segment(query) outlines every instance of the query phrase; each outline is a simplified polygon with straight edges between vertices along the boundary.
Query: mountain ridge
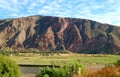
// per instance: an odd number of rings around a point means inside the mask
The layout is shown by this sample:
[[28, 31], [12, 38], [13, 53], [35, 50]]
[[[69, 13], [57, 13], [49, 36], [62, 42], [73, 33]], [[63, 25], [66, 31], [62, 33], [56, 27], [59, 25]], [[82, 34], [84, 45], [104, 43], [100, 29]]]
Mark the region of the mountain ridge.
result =
[[0, 20], [0, 46], [7, 46], [13, 48], [36, 48], [42, 50], [68, 50], [73, 52], [86, 53], [120, 53], [120, 27], [112, 25], [106, 24], [102, 24], [102, 23], [86, 19], [72, 18], [66, 18], [50, 16], [42, 16], [36, 15], [38, 16], [33, 16], [23, 17], [19, 18], [11, 19]]

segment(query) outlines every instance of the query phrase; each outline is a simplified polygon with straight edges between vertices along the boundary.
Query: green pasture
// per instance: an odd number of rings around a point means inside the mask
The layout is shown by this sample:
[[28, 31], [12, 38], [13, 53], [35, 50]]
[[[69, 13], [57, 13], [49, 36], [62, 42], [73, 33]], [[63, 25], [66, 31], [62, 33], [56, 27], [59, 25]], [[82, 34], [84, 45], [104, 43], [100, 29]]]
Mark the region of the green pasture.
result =
[[111, 55], [95, 54], [77, 54], [73, 53], [65, 54], [55, 54], [45, 55], [30, 53], [22, 53], [16, 56], [13, 55], [8, 57], [13, 60], [19, 64], [23, 64], [38, 65], [62, 65], [68, 63], [72, 63], [76, 62], [76, 61], [86, 65], [96, 65], [103, 64], [101, 65], [105, 64], [109, 64], [114, 63], [119, 59], [120, 59], [120, 55]]

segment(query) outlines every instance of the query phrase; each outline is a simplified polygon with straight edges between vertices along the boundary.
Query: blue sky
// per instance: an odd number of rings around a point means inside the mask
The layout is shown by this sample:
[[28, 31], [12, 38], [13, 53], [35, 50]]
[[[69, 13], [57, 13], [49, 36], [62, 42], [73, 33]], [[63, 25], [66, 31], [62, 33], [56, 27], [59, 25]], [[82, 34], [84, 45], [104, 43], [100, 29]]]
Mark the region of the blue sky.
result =
[[29, 16], [32, 15], [39, 15], [56, 16], [65, 17], [80, 18], [89, 19], [104, 23], [112, 24], [115, 25], [119, 25], [120, 27], [120, 0], [0, 0], [0, 19], [10, 18], [23, 17]]

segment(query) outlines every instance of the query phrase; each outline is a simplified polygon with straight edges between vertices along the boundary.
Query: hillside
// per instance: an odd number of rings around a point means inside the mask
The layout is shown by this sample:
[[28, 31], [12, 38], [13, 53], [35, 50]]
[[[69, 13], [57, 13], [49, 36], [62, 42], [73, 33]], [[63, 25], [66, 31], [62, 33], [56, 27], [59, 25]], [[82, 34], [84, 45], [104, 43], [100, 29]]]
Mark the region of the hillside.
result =
[[68, 50], [73, 52], [86, 53], [120, 53], [120, 27], [115, 26], [107, 24], [103, 24], [95, 21], [85, 19], [67, 18], [56, 17], [48, 16], [28, 16], [30, 17], [26, 17], [11, 19], [0, 20], [0, 48], [7, 46], [13, 48], [23, 48], [27, 49], [28, 48], [36, 48], [42, 50], [52, 50], [50, 51], [57, 50]]

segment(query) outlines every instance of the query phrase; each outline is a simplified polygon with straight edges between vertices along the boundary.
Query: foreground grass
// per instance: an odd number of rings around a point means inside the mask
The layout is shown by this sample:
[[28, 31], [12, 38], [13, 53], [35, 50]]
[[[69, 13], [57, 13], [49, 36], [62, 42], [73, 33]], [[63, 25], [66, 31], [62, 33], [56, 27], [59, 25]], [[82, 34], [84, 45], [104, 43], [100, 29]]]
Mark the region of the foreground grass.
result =
[[115, 63], [119, 58], [120, 60], [120, 56], [118, 55], [110, 55], [94, 54], [76, 54], [72, 53], [66, 54], [60, 54], [44, 55], [44, 56], [39, 54], [27, 53], [23, 53], [22, 55], [22, 53], [18, 56], [9, 56], [9, 58], [13, 60], [19, 64], [28, 64], [35, 65], [33, 64], [38, 65], [62, 65], [68, 63], [73, 63], [77, 61], [83, 64], [88, 65], [99, 65], [108, 64]]

